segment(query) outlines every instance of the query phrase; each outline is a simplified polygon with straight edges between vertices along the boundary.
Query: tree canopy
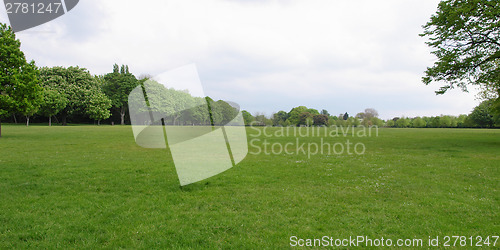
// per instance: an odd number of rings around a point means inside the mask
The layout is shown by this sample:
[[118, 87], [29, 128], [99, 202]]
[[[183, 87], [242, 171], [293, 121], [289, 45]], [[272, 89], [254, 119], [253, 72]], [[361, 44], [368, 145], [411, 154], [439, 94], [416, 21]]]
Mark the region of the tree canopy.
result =
[[115, 109], [119, 112], [120, 116], [121, 125], [125, 125], [125, 116], [128, 106], [128, 96], [130, 93], [139, 83], [135, 76], [129, 72], [129, 69], [127, 65], [122, 65], [119, 72], [119, 67], [116, 63], [113, 67], [113, 72], [109, 73], [104, 76], [104, 83], [102, 87], [103, 90], [106, 95], [111, 100], [112, 106]]
[[447, 83], [435, 92], [442, 95], [449, 89], [456, 87], [466, 91], [468, 85], [478, 85], [497, 92], [500, 91], [500, 1], [482, 0], [444, 0], [439, 3], [437, 11], [423, 27], [425, 31], [420, 35], [429, 38], [427, 45], [433, 49], [432, 53], [436, 56], [437, 60], [432, 67], [428, 67], [422, 81], [427, 85], [434, 81]]
[[[0, 118], [13, 112], [17, 112], [26, 116], [27, 118], [37, 112], [42, 98], [42, 89], [38, 84], [37, 74], [38, 70], [33, 61], [27, 62], [24, 54], [20, 49], [21, 43], [16, 38], [12, 28], [4, 24], [0, 24]], [[1, 135], [1, 126], [0, 128], [0, 137]]]
[[308, 111], [308, 108], [304, 106], [299, 106], [290, 110], [288, 114], [288, 119], [292, 125], [299, 125], [300, 123], [300, 114]]
[[85, 68], [75, 67], [70, 67], [66, 68], [62, 67], [53, 67], [51, 68], [45, 67], [40, 69], [40, 76], [43, 86], [51, 89], [55, 89], [65, 97], [67, 105], [61, 111], [63, 125], [66, 125], [66, 118], [76, 115], [86, 116], [99, 121], [100, 120], [108, 118], [110, 115], [109, 109], [111, 106], [111, 102], [107, 96], [102, 91], [96, 78], [93, 77]]
[[68, 102], [67, 98], [56, 89], [47, 86], [47, 87], [44, 88], [43, 93], [43, 101], [40, 107], [39, 113], [49, 118], [49, 126], [51, 126], [52, 122], [52, 116], [53, 116], [57, 114], [63, 109], [67, 106], [67, 102]]
[[158, 122], [161, 118], [166, 125], [225, 125], [230, 122], [238, 115], [239, 109], [237, 105], [221, 100], [215, 101], [208, 97], [205, 98], [192, 96], [187, 90], [179, 90], [172, 88], [168, 88], [153, 79], [150, 79], [140, 84], [143, 91], [133, 91], [128, 98], [128, 104], [133, 111], [130, 118], [136, 121], [147, 121]]
[[492, 109], [493, 102], [494, 101], [491, 100], [487, 101], [483, 101], [480, 105], [476, 106], [470, 115], [470, 119], [475, 123], [481, 127], [492, 127], [495, 123], [500, 121], [499, 116], [495, 114], [494, 113]]

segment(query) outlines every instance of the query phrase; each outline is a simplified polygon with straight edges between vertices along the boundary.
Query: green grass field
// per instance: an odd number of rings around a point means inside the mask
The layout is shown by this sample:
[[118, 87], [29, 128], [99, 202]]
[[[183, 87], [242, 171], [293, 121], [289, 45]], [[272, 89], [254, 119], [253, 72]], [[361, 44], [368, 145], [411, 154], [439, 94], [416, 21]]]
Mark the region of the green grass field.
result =
[[[500, 130], [444, 129], [380, 129], [378, 137], [351, 138], [351, 136], [327, 139], [341, 142], [347, 140], [364, 143], [367, 151], [362, 155], [339, 155], [317, 154], [310, 157], [302, 154], [257, 155], [255, 146], [240, 164], [221, 174], [200, 182], [180, 188], [171, 156], [166, 149], [147, 149], [136, 146], [130, 126], [20, 126], [3, 124], [0, 144], [0, 248], [202, 248], [289, 248], [291, 235], [300, 238], [319, 238], [325, 235], [337, 238], [362, 235], [374, 238], [408, 239], [422, 238], [426, 247], [428, 236], [480, 236], [499, 235], [500, 229]], [[292, 136], [266, 138], [268, 142], [284, 144], [296, 141]], [[304, 142], [318, 142], [319, 136], [299, 138]], [[255, 128], [247, 128], [248, 135], [256, 135]], [[267, 128], [269, 133], [279, 128]]]

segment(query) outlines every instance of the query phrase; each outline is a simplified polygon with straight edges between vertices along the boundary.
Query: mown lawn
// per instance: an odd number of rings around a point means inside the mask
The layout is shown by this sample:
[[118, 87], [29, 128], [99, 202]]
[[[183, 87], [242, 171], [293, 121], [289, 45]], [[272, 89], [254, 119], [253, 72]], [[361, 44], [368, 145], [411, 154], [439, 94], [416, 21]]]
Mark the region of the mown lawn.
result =
[[[255, 154], [264, 141], [283, 145], [297, 140], [292, 136], [256, 137], [256, 128], [246, 128], [250, 140], [258, 138], [245, 159], [235, 167], [215, 177], [180, 188], [171, 156], [167, 149], [147, 149], [136, 146], [130, 126], [24, 126], [3, 124], [0, 144], [0, 248], [68, 248], [285, 248], [290, 247], [290, 237], [307, 238], [320, 238], [325, 235], [337, 238], [362, 235], [374, 238], [422, 238], [426, 247], [428, 237], [452, 235], [469, 236], [500, 235], [500, 130], [458, 129], [380, 129], [377, 137], [324, 137], [327, 141], [363, 143], [366, 148], [365, 154], [359, 155], [316, 154], [309, 157], [303, 154]], [[319, 143], [320, 136], [299, 137], [301, 143]], [[267, 133], [275, 133], [279, 128], [267, 128]]]

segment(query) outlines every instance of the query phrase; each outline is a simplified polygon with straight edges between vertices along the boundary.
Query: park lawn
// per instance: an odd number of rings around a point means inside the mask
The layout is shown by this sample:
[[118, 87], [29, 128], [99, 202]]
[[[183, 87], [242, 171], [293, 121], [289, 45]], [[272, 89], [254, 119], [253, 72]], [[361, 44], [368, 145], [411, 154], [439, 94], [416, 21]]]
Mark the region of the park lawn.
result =
[[[324, 138], [329, 141], [363, 143], [366, 147], [365, 154], [318, 154], [309, 156], [302, 154], [256, 154], [258, 149], [254, 146], [244, 160], [228, 171], [203, 181], [180, 188], [172, 160], [167, 149], [149, 149], [136, 146], [130, 126], [24, 126], [3, 124], [0, 144], [0, 248], [52, 248], [56, 247], [86, 248], [286, 248], [290, 246], [290, 237], [307, 238], [319, 238], [325, 235], [337, 238], [362, 235], [374, 238], [422, 238], [425, 248], [428, 237], [452, 235], [469, 236], [499, 235], [500, 231], [500, 130], [458, 129], [379, 129], [378, 136], [364, 137], [341, 136]], [[258, 136], [255, 128], [247, 128], [248, 140], [259, 139], [254, 145], [262, 145], [263, 141], [282, 144], [297, 141], [293, 136], [272, 137]], [[299, 137], [303, 143], [317, 143], [320, 136]], [[266, 128], [269, 134], [280, 128]]]

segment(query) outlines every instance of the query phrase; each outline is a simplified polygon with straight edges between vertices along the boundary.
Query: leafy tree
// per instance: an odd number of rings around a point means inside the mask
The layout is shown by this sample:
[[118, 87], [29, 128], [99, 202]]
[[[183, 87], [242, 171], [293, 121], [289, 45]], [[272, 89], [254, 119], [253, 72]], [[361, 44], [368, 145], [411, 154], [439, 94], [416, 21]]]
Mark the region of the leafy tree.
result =
[[386, 122], [386, 126], [389, 127], [395, 127], [395, 121], [393, 120], [389, 120]]
[[457, 127], [464, 128], [462, 127], [466, 127], [466, 123], [467, 115], [461, 114], [463, 115], [459, 115], [457, 119]]
[[[168, 108], [172, 110], [172, 113], [169, 113], [173, 125], [183, 125], [187, 120], [183, 120], [183, 116], [185, 117], [186, 111], [198, 105], [202, 105], [206, 107], [207, 102], [203, 102], [203, 98], [196, 98], [190, 95], [187, 90], [178, 90], [171, 88], [166, 91], [167, 96]], [[210, 110], [214, 117], [214, 121], [217, 124], [221, 124], [224, 120], [224, 114], [222, 109], [218, 108], [217, 103], [212, 100], [208, 98], [206, 101], [211, 101], [212, 109]], [[124, 73], [127, 69], [125, 68]]]
[[438, 117], [431, 117], [431, 121], [430, 126], [434, 128], [439, 128], [441, 125], [441, 118], [437, 116]]
[[472, 112], [469, 116], [472, 121], [476, 124], [481, 127], [493, 127], [493, 126], [498, 118], [499, 117], [495, 117], [492, 108], [493, 100], [488, 100], [490, 101], [483, 101], [480, 105], [476, 106]]
[[401, 128], [406, 128], [410, 126], [410, 120], [407, 118], [403, 117], [399, 119], [395, 122], [396, 127]]
[[439, 3], [437, 11], [423, 27], [425, 31], [421, 35], [429, 38], [427, 45], [434, 49], [432, 52], [438, 59], [432, 67], [427, 68], [423, 82], [427, 85], [434, 81], [444, 81], [448, 83], [435, 92], [441, 95], [451, 88], [457, 87], [467, 91], [467, 85], [493, 86], [496, 91], [500, 91], [500, 1], [484, 0], [444, 0]]
[[[136, 116], [139, 120], [141, 117], [162, 118], [165, 124], [176, 125], [184, 125], [188, 124], [193, 125], [197, 124], [202, 125], [220, 125], [225, 124], [233, 119], [238, 114], [238, 109], [223, 101], [215, 101], [208, 97], [203, 98], [199, 97], [194, 97], [186, 90], [178, 90], [171, 88], [167, 88], [163, 85], [152, 79], [143, 79], [138, 81], [145, 92], [141, 93], [135, 92], [129, 96], [128, 104], [133, 105], [146, 101], [147, 107], [142, 105], [138, 106], [137, 113], [130, 114]], [[123, 72], [128, 72], [125, 66]], [[159, 124], [160, 120], [152, 122]]]
[[188, 109], [183, 112], [184, 118], [183, 117], [184, 122], [188, 122], [188, 120], [191, 124], [206, 125], [210, 124], [210, 116], [206, 102], [203, 98], [195, 98], [197, 104], [194, 108]]
[[347, 126], [347, 121], [346, 121], [342, 119], [338, 119], [336, 120], [335, 121], [335, 125], [341, 127], [343, 126]]
[[142, 88], [147, 92], [144, 96], [146, 101], [148, 105], [148, 110], [140, 110], [143, 112], [147, 112], [151, 111], [152, 113], [156, 113], [160, 116], [167, 114], [171, 115], [178, 111], [181, 111], [181, 109], [176, 110], [175, 101], [175, 95], [162, 85], [154, 80], [150, 79], [142, 83]]
[[273, 126], [273, 120], [266, 117], [264, 121], [265, 126]]
[[318, 110], [312, 108], [308, 108], [306, 111], [314, 115], [316, 114], [320, 114]]
[[1, 135], [1, 117], [13, 112], [17, 112], [21, 113], [27, 117], [27, 126], [29, 123], [29, 117], [37, 112], [40, 103], [42, 99], [41, 93], [42, 89], [38, 84], [37, 75], [38, 71], [34, 61], [27, 62], [24, 54], [20, 48], [21, 42], [17, 40], [11, 27], [4, 24], [0, 23], [0, 137]]
[[330, 116], [329, 112], [325, 109], [322, 109], [320, 113], [320, 114], [325, 115], [329, 117]]
[[356, 115], [356, 118], [364, 120], [362, 122], [362, 123], [364, 126], [368, 126], [375, 125], [375, 123], [380, 123], [380, 121], [378, 120], [373, 120], [378, 117], [379, 114], [378, 113], [375, 109], [371, 108], [368, 108], [363, 111], [365, 112], [361, 112]]
[[137, 87], [139, 83], [135, 76], [129, 72], [128, 66], [122, 64], [120, 72], [118, 69], [118, 65], [114, 63], [113, 68], [113, 72], [109, 73], [104, 76], [104, 84], [102, 88], [104, 92], [111, 101], [112, 107], [118, 111], [120, 115], [120, 121], [121, 125], [125, 125], [125, 117], [128, 107], [128, 96], [133, 89]]
[[304, 111], [306, 112], [302, 112], [299, 116], [299, 121], [298, 125], [302, 125], [311, 126], [313, 123], [313, 114], [309, 113], [311, 112]]
[[45, 67], [40, 69], [40, 77], [42, 86], [57, 90], [63, 96], [66, 98], [66, 107], [60, 112], [62, 116], [62, 124], [66, 126], [67, 118], [76, 115], [82, 115], [90, 117], [97, 120], [104, 119], [109, 116], [109, 107], [110, 101], [102, 92], [99, 86], [98, 80], [91, 75], [85, 68], [73, 67], [66, 68], [62, 67], [57, 67], [49, 68]]
[[[21, 114], [25, 116], [26, 120], [26, 126], [29, 126], [30, 118], [32, 116], [39, 111], [39, 107], [43, 99], [41, 92], [41, 88], [37, 88], [36, 92], [33, 93], [29, 90], [23, 93], [24, 97], [20, 100], [16, 102], [17, 109]], [[30, 96], [31, 95], [35, 98], [33, 99], [27, 99], [30, 98], [25, 96]], [[15, 91], [17, 91], [21, 92], [21, 88], [19, 88]]]
[[427, 125], [425, 120], [420, 117], [417, 117], [412, 120], [412, 127], [417, 128], [423, 128]]
[[328, 124], [328, 116], [325, 114], [315, 114], [317, 115], [313, 115], [313, 117], [314, 125], [319, 126], [327, 126]]
[[247, 125], [251, 125], [252, 123], [255, 119], [248, 111], [244, 110], [242, 110], [242, 114], [244, 121], [245, 124]]
[[423, 116], [422, 119], [426, 123], [426, 127], [432, 127], [432, 117]]
[[349, 116], [349, 115], [347, 112], [342, 116], [343, 120], [348, 120]]
[[269, 119], [263, 114], [258, 114], [258, 112], [255, 116], [255, 120], [257, 123], [257, 124], [265, 126], [270, 126], [272, 125], [272, 121]]
[[51, 121], [52, 116], [58, 114], [61, 110], [65, 108], [67, 104], [67, 98], [60, 93], [55, 89], [51, 89], [50, 87], [46, 87], [43, 91], [43, 101], [40, 107], [39, 113], [49, 118], [49, 126], [51, 126]]
[[440, 119], [440, 126], [438, 127], [447, 128], [452, 127], [452, 120], [450, 116], [442, 116]]
[[[217, 103], [209, 97], [208, 96], [205, 98], [207, 102], [210, 112], [210, 117], [212, 125], [222, 125], [222, 124], [224, 117], [222, 111], [222, 110], [217, 107]], [[175, 121], [174, 119], [174, 123], [175, 125]]]
[[371, 125], [374, 126], [380, 127], [384, 126], [384, 121], [378, 118], [379, 117], [375, 117], [371, 119]]
[[107, 96], [103, 93], [99, 91], [87, 91], [85, 98], [87, 98], [86, 107], [86, 113], [90, 118], [98, 121], [98, 125], [100, 125], [100, 121], [110, 117], [109, 107], [110, 109], [112, 105], [111, 102]]
[[349, 126], [353, 126], [356, 127], [360, 125], [361, 123], [359, 119], [354, 117], [348, 117], [347, 121], [347, 125]]
[[[201, 125], [214, 124], [221, 125], [229, 116], [225, 114], [220, 102], [216, 102], [209, 97], [204, 98], [198, 97], [194, 97], [186, 90], [177, 90], [172, 88], [168, 88], [152, 79], [148, 80], [143, 82], [142, 86], [146, 92], [146, 99], [149, 106], [149, 110], [142, 110], [142, 112], [150, 112], [157, 113], [157, 117], [164, 117], [165, 124], [177, 125], [181, 125], [189, 123], [197, 123]], [[126, 67], [122, 71], [126, 73]], [[230, 104], [224, 103], [228, 106]]]
[[280, 111], [274, 114], [273, 115], [273, 125], [276, 126], [284, 126], [285, 122], [288, 118], [288, 113], [287, 113], [284, 111]]
[[304, 112], [307, 112], [308, 108], [304, 106], [299, 106], [290, 110], [290, 111], [288, 114], [288, 119], [292, 125], [299, 125], [300, 121], [300, 114]]
[[[367, 119], [362, 119], [360, 123], [362, 125], [366, 127], [372, 126], [373, 124], [371, 120]], [[357, 115], [355, 118], [356, 119], [359, 121], [360, 119], [360, 117], [359, 119]]]
[[458, 121], [457, 117], [453, 116], [450, 116], [451, 122], [451, 127], [456, 128], [458, 125]]
[[232, 121], [238, 114], [239, 110], [235, 108], [228, 103], [222, 100], [218, 100], [212, 108], [212, 110], [216, 108], [221, 117], [221, 121], [220, 121], [216, 124], [222, 125], [226, 124]]

